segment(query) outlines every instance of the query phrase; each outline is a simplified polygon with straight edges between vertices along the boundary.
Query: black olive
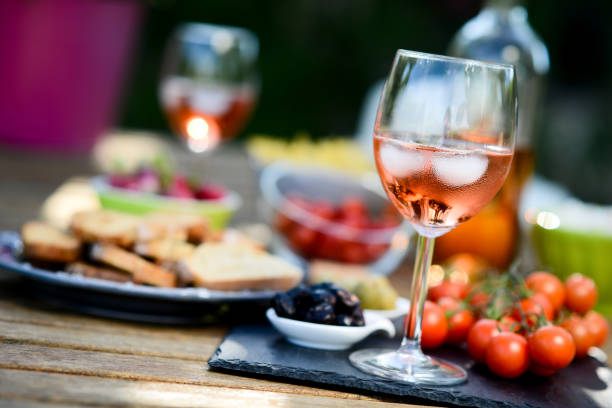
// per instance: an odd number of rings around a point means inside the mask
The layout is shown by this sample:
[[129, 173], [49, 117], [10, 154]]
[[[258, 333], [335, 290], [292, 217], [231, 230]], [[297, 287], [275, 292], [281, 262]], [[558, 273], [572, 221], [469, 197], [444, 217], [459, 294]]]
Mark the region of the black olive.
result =
[[353, 318], [350, 316], [345, 314], [341, 314], [336, 316], [336, 324], [342, 326], [349, 326], [353, 325]]
[[312, 300], [310, 296], [311, 291], [305, 284], [300, 284], [287, 292], [287, 295], [293, 299], [293, 302], [298, 312], [303, 311], [304, 313], [308, 309], [313, 305]]
[[365, 324], [365, 320], [363, 314], [363, 312], [360, 306], [359, 306], [354, 309], [354, 310], [351, 316], [353, 321], [352, 322], [352, 326], [364, 326]]
[[348, 292], [344, 289], [340, 288], [336, 288], [332, 293], [336, 296], [336, 307], [337, 313], [351, 314], [356, 307], [359, 306], [359, 300], [357, 296]]
[[328, 290], [334, 288], [336, 288], [336, 285], [331, 282], [322, 282], [314, 284], [311, 286], [311, 290], [324, 289]]
[[296, 313], [296, 309], [292, 298], [285, 293], [277, 293], [273, 300], [273, 305], [274, 309], [279, 317], [285, 317], [290, 318], [294, 317]]
[[336, 297], [329, 290], [323, 289], [315, 289], [311, 291], [310, 296], [313, 306], [322, 303], [328, 303], [333, 306], [336, 302]]
[[334, 308], [331, 304], [327, 303], [322, 303], [311, 307], [306, 314], [306, 320], [313, 323], [334, 324], [336, 321], [336, 316], [334, 312]]
[[304, 284], [300, 284], [291, 289], [286, 294], [294, 299], [306, 296], [310, 293], [310, 289], [305, 285]]

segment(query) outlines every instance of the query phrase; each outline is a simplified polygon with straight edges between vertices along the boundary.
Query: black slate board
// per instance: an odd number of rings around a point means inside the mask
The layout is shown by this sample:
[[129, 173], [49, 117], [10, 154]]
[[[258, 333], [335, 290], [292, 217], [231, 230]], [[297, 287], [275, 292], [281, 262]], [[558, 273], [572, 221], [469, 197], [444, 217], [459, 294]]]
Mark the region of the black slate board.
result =
[[465, 384], [449, 387], [431, 387], [400, 384], [361, 372], [349, 363], [348, 356], [353, 350], [369, 347], [398, 347], [399, 339], [388, 339], [378, 336], [373, 336], [356, 345], [353, 349], [344, 351], [326, 351], [303, 348], [290, 344], [268, 324], [236, 326], [226, 337], [209, 362], [209, 366], [215, 369], [229, 370], [235, 374], [246, 373], [272, 376], [321, 384], [336, 388], [405, 397], [407, 401], [430, 402], [436, 404], [485, 407], [612, 407], [612, 370], [606, 365], [590, 357], [580, 360], [549, 378], [543, 378], [527, 375], [515, 380], [506, 380], [494, 377], [482, 366], [474, 365], [465, 351], [450, 349], [439, 349], [431, 354], [458, 364], [468, 370], [469, 380]]

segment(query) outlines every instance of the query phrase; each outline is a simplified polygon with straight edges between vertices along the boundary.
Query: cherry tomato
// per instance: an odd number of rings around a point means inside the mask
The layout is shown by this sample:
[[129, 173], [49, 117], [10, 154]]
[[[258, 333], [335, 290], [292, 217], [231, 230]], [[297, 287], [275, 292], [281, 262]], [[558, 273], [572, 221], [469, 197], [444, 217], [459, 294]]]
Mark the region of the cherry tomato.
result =
[[355, 236], [359, 235], [361, 231], [357, 230], [368, 228], [369, 226], [369, 220], [366, 215], [352, 214], [341, 217], [338, 221], [344, 225], [350, 227], [357, 231], [353, 231]]
[[436, 348], [443, 344], [446, 338], [448, 331], [448, 324], [443, 309], [438, 305], [430, 301], [426, 301], [425, 303], [422, 321], [421, 346], [426, 349]]
[[314, 251], [313, 256], [317, 258], [336, 260], [340, 261], [342, 253], [341, 251], [342, 247], [342, 241], [334, 236], [329, 234], [322, 233]]
[[530, 358], [527, 341], [524, 337], [515, 333], [507, 332], [503, 332], [492, 338], [486, 350], [485, 361], [490, 370], [497, 375], [506, 378], [515, 378], [523, 374], [528, 368], [530, 364]]
[[589, 330], [593, 337], [593, 345], [596, 347], [600, 347], [605, 344], [610, 331], [610, 326], [607, 320], [600, 314], [594, 311], [590, 311], [585, 315], [584, 320]]
[[553, 274], [546, 272], [539, 271], [530, 274], [525, 281], [527, 287], [536, 293], [540, 293], [548, 298], [554, 310], [557, 311], [563, 306], [566, 295], [565, 287], [561, 281]]
[[583, 275], [576, 273], [567, 278], [565, 282], [566, 294], [565, 304], [567, 308], [580, 314], [584, 314], [588, 311], [595, 305], [598, 296], [597, 289], [593, 280]]
[[446, 314], [447, 315], [461, 308], [461, 304], [460, 301], [455, 298], [449, 296], [446, 296], [442, 297], [437, 300], [437, 304], [443, 309]]
[[363, 263], [367, 262], [369, 256], [363, 243], [351, 242], [344, 242], [341, 246], [341, 260], [348, 263]]
[[367, 207], [364, 201], [359, 197], [349, 197], [344, 199], [341, 205], [341, 211], [346, 218], [356, 217], [363, 218], [367, 218], [368, 214]]
[[555, 370], [559, 370], [570, 364], [576, 353], [576, 348], [572, 337], [568, 331], [558, 326], [545, 326], [536, 330], [529, 338], [528, 342], [530, 355], [534, 363], [545, 368]]
[[486, 351], [491, 339], [499, 334], [503, 331], [507, 331], [507, 327], [500, 323], [492, 319], [481, 319], [474, 324], [469, 331], [467, 337], [467, 345], [469, 353], [476, 362], [485, 362]]
[[508, 331], [516, 333], [520, 333], [523, 331], [520, 325], [520, 321], [513, 317], [509, 315], [503, 315], [499, 320], [499, 321], [503, 326], [508, 328]]
[[463, 299], [467, 296], [469, 289], [468, 285], [464, 283], [457, 282], [453, 282], [446, 280], [440, 284], [429, 288], [428, 293], [428, 298], [433, 301], [437, 301], [443, 297], [450, 297], [456, 299]]
[[551, 320], [553, 311], [552, 307], [546, 297], [537, 293], [528, 298], [521, 299], [513, 310], [512, 315], [516, 320], [522, 321], [522, 315], [525, 318], [527, 325], [531, 327], [537, 324], [538, 316], [543, 315], [547, 320]]
[[455, 299], [448, 297], [443, 297], [438, 300], [438, 303], [445, 312], [448, 324], [448, 332], [446, 340], [446, 344], [460, 345], [466, 338], [469, 331], [475, 320], [473, 313], [469, 310], [461, 307], [461, 304]]
[[327, 202], [321, 201], [313, 204], [311, 210], [311, 214], [315, 215], [311, 219], [315, 227], [320, 228], [330, 224], [328, 221], [332, 221], [335, 216], [335, 210], [333, 206]]
[[295, 225], [290, 234], [289, 240], [293, 248], [301, 254], [305, 256], [310, 256], [312, 249], [317, 242], [318, 234], [315, 230], [304, 226], [299, 225]]
[[586, 356], [590, 347], [594, 346], [594, 337], [590, 331], [585, 321], [579, 315], [573, 315], [562, 322], [561, 326], [569, 332], [573, 339], [575, 346], [575, 351], [576, 357], [582, 357]]
[[486, 306], [490, 299], [490, 295], [487, 294], [483, 291], [478, 290], [470, 294], [469, 303], [472, 307], [478, 309], [483, 308]]
[[548, 297], [540, 293], [536, 293], [529, 297], [535, 304], [540, 306], [543, 313], [547, 320], [550, 321], [554, 318], [554, 309], [549, 300], [548, 301]]

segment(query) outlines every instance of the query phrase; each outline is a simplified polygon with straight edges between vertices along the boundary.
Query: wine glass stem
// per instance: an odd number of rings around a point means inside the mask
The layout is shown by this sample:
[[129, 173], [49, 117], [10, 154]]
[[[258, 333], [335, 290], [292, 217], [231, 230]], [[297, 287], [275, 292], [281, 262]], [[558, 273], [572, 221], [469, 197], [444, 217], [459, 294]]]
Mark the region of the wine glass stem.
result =
[[417, 242], [415, 263], [410, 294], [410, 309], [405, 319], [405, 333], [399, 351], [401, 353], [411, 354], [416, 353], [420, 354], [421, 325], [425, 300], [427, 292], [427, 278], [429, 269], [431, 265], [435, 239], [426, 237], [419, 234]]

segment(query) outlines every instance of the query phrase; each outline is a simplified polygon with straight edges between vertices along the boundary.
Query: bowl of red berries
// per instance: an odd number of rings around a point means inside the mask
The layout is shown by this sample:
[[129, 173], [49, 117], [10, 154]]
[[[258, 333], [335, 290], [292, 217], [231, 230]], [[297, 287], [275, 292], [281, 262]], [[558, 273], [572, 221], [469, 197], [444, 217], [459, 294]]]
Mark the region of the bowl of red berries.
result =
[[295, 257], [299, 261], [323, 260], [368, 266], [373, 272], [389, 273], [401, 262], [407, 250], [410, 232], [400, 216], [388, 201], [378, 183], [323, 168], [294, 166], [284, 163], [275, 163], [264, 168], [260, 177], [260, 187], [264, 203], [264, 213], [275, 233], [273, 248], [277, 253]]
[[133, 172], [128, 173], [116, 172], [111, 174], [94, 177], [90, 182], [97, 192], [101, 204], [103, 208], [134, 214], [142, 214], [153, 211], [176, 212], [182, 212], [200, 214], [207, 217], [211, 230], [219, 230], [224, 228], [235, 212], [241, 205], [241, 200], [238, 194], [225, 188], [218, 184], [188, 178], [185, 174], [156, 167], [152, 165], [142, 167]]

